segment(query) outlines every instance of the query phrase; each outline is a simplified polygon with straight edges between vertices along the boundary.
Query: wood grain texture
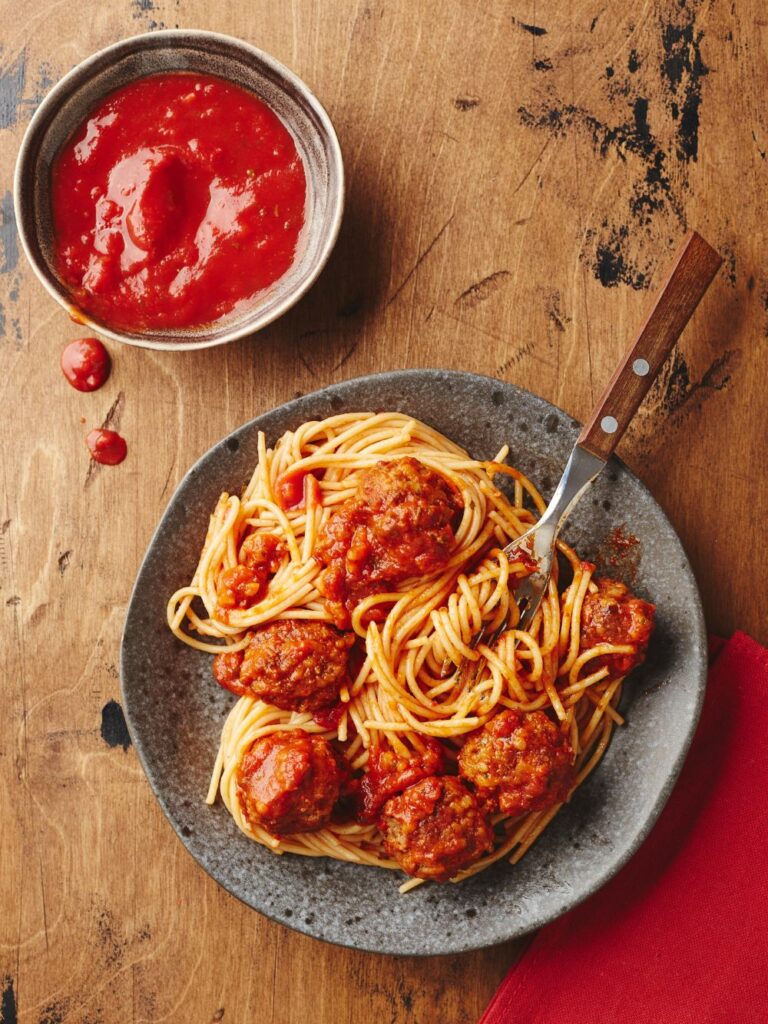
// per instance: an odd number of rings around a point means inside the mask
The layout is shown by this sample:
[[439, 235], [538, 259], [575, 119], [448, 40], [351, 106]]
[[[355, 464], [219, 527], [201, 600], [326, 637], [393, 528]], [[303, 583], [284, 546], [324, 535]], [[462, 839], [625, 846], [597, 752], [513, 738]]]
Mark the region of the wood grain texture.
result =
[[[0, 1011], [4, 1024], [110, 1024], [127, 1021], [393, 1024], [474, 1023], [519, 948], [504, 947], [460, 958], [414, 962], [331, 948], [273, 925], [228, 897], [196, 867], [166, 825], [132, 752], [119, 743], [117, 646], [132, 582], [155, 523], [185, 469], [215, 441], [241, 422], [301, 392], [366, 372], [419, 365], [469, 369], [518, 383], [585, 419], [641, 319], [648, 292], [688, 227], [698, 228], [727, 260], [621, 444], [620, 453], [655, 493], [681, 534], [702, 588], [709, 627], [724, 634], [739, 626], [768, 641], [760, 547], [768, 503], [766, 465], [768, 310], [764, 200], [768, 186], [768, 119], [766, 112], [768, 21], [758, 0], [652, 0], [630, 5], [581, 0], [560, 4], [426, 0], [238, 3], [233, 0], [40, 0], [27, 6], [1, 0], [0, 109], [0, 324], [2, 467], [0, 522], [1, 701], [0, 730]], [[58, 370], [60, 349], [79, 331], [42, 291], [18, 255], [9, 189], [16, 150], [29, 115], [51, 83], [85, 55], [127, 34], [177, 24], [240, 34], [301, 74], [325, 104], [339, 131], [348, 173], [348, 206], [338, 246], [318, 284], [294, 311], [257, 337], [218, 350], [172, 355], [111, 346], [115, 372], [104, 390], [91, 395], [72, 392]], [[83, 438], [111, 410], [130, 447], [124, 465], [90, 471]]]

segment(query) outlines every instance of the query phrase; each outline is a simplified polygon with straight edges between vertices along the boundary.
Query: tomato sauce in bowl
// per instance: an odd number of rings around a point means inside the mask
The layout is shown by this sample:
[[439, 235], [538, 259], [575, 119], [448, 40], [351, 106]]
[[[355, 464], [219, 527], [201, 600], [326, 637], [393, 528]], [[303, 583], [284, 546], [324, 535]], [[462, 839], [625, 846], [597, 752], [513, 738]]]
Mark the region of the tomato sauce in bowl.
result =
[[173, 71], [139, 78], [105, 97], [67, 141], [53, 163], [51, 189], [56, 269], [78, 307], [109, 327], [138, 331], [197, 328], [245, 310], [288, 271], [294, 261], [305, 218], [307, 187], [305, 170], [292, 136], [274, 112], [253, 93], [213, 75]]

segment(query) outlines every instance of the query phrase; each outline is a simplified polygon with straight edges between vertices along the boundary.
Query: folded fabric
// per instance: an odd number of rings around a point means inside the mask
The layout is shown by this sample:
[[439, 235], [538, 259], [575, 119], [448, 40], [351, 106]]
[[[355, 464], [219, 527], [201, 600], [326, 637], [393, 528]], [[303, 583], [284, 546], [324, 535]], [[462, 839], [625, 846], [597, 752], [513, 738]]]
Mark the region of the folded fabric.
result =
[[510, 970], [479, 1024], [747, 1024], [768, 1023], [768, 716], [768, 651], [741, 632], [726, 643], [710, 645], [714, 654], [702, 716], [681, 776], [654, 830], [631, 862], [608, 884], [584, 904], [541, 931], [520, 961]]

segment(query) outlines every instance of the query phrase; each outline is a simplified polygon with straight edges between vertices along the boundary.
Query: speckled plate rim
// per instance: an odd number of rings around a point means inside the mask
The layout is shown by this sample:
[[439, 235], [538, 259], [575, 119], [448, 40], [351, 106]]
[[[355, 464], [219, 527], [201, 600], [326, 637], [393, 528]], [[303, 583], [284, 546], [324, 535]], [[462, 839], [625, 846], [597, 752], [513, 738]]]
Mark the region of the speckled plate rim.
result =
[[691, 583], [694, 600], [689, 608], [696, 683], [695, 698], [685, 732], [679, 738], [678, 751], [666, 778], [641, 827], [637, 829], [631, 841], [592, 882], [572, 898], [564, 900], [557, 910], [530, 914], [522, 924], [511, 919], [507, 929], [490, 939], [446, 943], [445, 947], [422, 952], [327, 936], [317, 928], [256, 906], [232, 885], [221, 878], [192, 850], [166, 797], [162, 782], [147, 759], [141, 732], [133, 718], [126, 680], [125, 661], [131, 615], [145, 568], [152, 560], [165, 523], [171, 517], [174, 504], [187, 479], [206, 467], [207, 462], [223, 453], [228, 442], [237, 441], [254, 430], [267, 415], [279, 412], [288, 417], [306, 403], [318, 404], [353, 386], [438, 376], [443, 381], [449, 378], [459, 385], [469, 383], [488, 385], [523, 400], [534, 399], [541, 407], [561, 416], [575, 426], [579, 425], [560, 408], [517, 385], [469, 372], [426, 368], [390, 371], [362, 376], [334, 384], [267, 410], [234, 430], [214, 445], [192, 465], [177, 486], [153, 534], [139, 569], [128, 605], [120, 652], [120, 691], [129, 732], [143, 770], [166, 817], [190, 856], [226, 891], [250, 908], [287, 927], [330, 944], [376, 954], [430, 957], [475, 951], [525, 936], [569, 912], [599, 890], [627, 864], [651, 832], [670, 796], [686, 758], [698, 723], [705, 694], [708, 667], [706, 629], [699, 591], [688, 559], [673, 527], [647, 487], [615, 456], [612, 460], [627, 473], [665, 520], [678, 542]]

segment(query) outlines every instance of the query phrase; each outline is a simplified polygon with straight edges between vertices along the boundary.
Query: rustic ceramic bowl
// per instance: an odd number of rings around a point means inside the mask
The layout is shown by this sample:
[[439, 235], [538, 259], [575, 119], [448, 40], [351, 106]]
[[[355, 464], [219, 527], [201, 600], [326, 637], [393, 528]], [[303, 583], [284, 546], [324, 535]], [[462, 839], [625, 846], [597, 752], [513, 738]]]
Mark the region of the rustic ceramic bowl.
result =
[[[79, 320], [111, 339], [154, 349], [193, 349], [221, 344], [260, 330], [295, 304], [314, 283], [330, 255], [339, 231], [344, 201], [344, 174], [340, 147], [329, 117], [315, 96], [297, 76], [265, 53], [240, 40], [207, 31], [168, 30], [135, 36], [105, 48], [75, 67], [48, 94], [29, 123], [17, 160], [14, 185], [15, 214], [22, 246], [39, 279], [54, 298]], [[292, 135], [305, 167], [308, 188], [305, 221], [293, 266], [244, 313], [193, 329], [138, 332], [116, 329], [78, 310], [67, 288], [55, 271], [50, 194], [51, 166], [60, 147], [105, 95], [137, 78], [155, 73], [184, 70], [216, 75], [256, 93], [275, 112]]]
[[[258, 430], [265, 431], [268, 444], [305, 421], [343, 412], [397, 410], [423, 419], [480, 458], [491, 457], [508, 442], [511, 463], [523, 471], [550, 497], [579, 429], [568, 415], [536, 396], [498, 380], [457, 372], [417, 370], [381, 374], [341, 383], [263, 414], [218, 443], [192, 467], [174, 494], [149, 546], [132, 595], [123, 637], [120, 669], [123, 703], [135, 748], [162, 807], [189, 852], [214, 879], [250, 906], [292, 928], [334, 943], [395, 955], [453, 954], [518, 937], [575, 906], [614, 875], [644, 840], [669, 796], [696, 725], [706, 678], [706, 639], [698, 590], [683, 548], [665, 514], [642, 483], [613, 458], [567, 522], [564, 538], [606, 573], [623, 578], [639, 595], [656, 603], [656, 628], [645, 663], [627, 681], [621, 705], [628, 724], [616, 732], [602, 761], [518, 866], [500, 863], [458, 885], [425, 885], [403, 896], [397, 892], [402, 876], [382, 869], [292, 855], [276, 856], [241, 833], [220, 800], [210, 808], [204, 802], [223, 724], [234, 698], [214, 683], [210, 656], [180, 643], [166, 626], [166, 601], [193, 576], [211, 513], [221, 491], [237, 492], [248, 480], [258, 459]], [[638, 542], [626, 564], [615, 564], [609, 540], [616, 527], [634, 535]]]

